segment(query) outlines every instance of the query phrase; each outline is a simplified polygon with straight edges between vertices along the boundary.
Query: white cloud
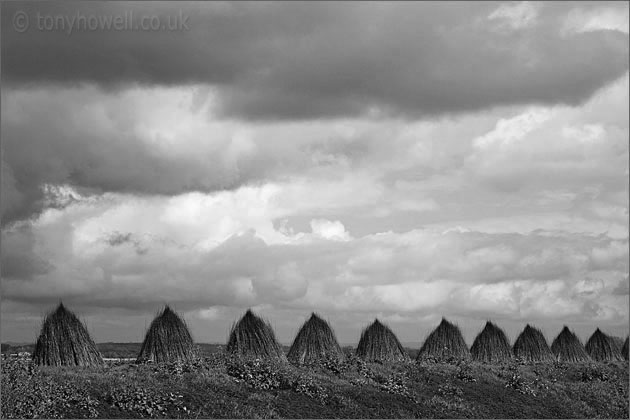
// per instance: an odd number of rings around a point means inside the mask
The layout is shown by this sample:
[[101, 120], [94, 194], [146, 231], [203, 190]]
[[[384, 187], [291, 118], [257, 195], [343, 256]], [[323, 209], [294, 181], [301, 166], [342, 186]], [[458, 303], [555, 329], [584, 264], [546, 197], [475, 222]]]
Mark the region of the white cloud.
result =
[[488, 19], [492, 21], [496, 21], [499, 29], [506, 30], [506, 29], [517, 30], [523, 29], [534, 26], [537, 22], [538, 10], [538, 4], [530, 1], [523, 1], [521, 2], [513, 3], [513, 2], [502, 4], [496, 9], [488, 15]]
[[328, 240], [344, 241], [348, 241], [350, 237], [349, 233], [345, 229], [344, 225], [338, 221], [332, 221], [321, 219], [313, 219], [310, 223], [311, 228], [314, 235]]
[[601, 7], [593, 9], [576, 8], [571, 11], [566, 18], [562, 26], [562, 32], [568, 35], [570, 34], [604, 30], [615, 30], [629, 33], [629, 23], [630, 19], [629, 10], [627, 2], [619, 2], [616, 7]]
[[553, 109], [533, 108], [513, 117], [506, 119], [500, 119], [493, 130], [486, 134], [477, 138], [473, 142], [477, 148], [484, 149], [493, 146], [509, 145], [522, 139], [528, 134], [534, 131], [547, 121], [553, 117]]

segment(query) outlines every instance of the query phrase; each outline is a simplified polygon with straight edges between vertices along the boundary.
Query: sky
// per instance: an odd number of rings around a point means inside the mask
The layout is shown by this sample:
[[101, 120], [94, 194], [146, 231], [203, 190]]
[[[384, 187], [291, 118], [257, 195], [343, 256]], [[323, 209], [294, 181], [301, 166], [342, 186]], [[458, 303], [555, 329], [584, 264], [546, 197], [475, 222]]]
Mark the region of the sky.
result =
[[[79, 3], [2, 2], [2, 10], [1, 337], [3, 342], [35, 342], [43, 315], [62, 301], [85, 321], [96, 342], [139, 342], [156, 313], [167, 303], [183, 315], [197, 342], [225, 343], [231, 325], [249, 308], [270, 321], [280, 342], [288, 344], [313, 310], [331, 323], [341, 344], [356, 344], [362, 329], [377, 317], [390, 326], [402, 342], [418, 345], [443, 317], [458, 323], [469, 345], [488, 319], [497, 322], [513, 340], [528, 322], [540, 328], [550, 341], [566, 324], [584, 340], [598, 327], [613, 335], [627, 336], [629, 319], [629, 140], [629, 51], [627, 2], [397, 3]], [[169, 31], [69, 27], [70, 19], [92, 19], [115, 16], [178, 21]]]

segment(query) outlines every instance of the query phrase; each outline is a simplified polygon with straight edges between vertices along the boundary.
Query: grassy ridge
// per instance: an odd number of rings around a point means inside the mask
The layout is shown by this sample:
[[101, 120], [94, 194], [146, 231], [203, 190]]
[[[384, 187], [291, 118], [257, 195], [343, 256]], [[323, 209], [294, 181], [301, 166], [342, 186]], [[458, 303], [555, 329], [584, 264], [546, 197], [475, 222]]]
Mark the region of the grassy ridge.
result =
[[154, 364], [110, 363], [103, 367], [87, 368], [36, 367], [28, 360], [13, 359], [3, 362], [2, 389], [2, 418], [89, 418], [279, 418], [602, 418], [628, 418], [628, 362], [519, 364], [513, 361], [492, 365], [464, 361], [457, 364], [418, 362], [385, 364], [367, 363], [347, 353], [346, 361], [328, 361], [311, 368], [298, 368], [289, 364], [230, 357], [221, 352], [204, 359], [189, 363]]

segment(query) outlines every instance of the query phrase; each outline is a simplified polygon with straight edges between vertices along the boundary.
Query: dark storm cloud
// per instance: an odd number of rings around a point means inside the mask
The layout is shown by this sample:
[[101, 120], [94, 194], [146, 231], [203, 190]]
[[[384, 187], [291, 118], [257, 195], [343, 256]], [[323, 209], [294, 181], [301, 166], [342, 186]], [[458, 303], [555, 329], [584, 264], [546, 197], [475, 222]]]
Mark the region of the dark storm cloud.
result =
[[[218, 87], [221, 111], [226, 115], [255, 119], [315, 118], [347, 115], [382, 114], [421, 116], [476, 110], [499, 105], [531, 103], [578, 103], [589, 97], [596, 89], [623, 74], [628, 68], [628, 36], [618, 31], [596, 31], [566, 35], [560, 30], [564, 19], [575, 4], [537, 4], [538, 11], [531, 24], [508, 31], [509, 25], [487, 19], [499, 4], [371, 3], [356, 4], [254, 3], [208, 4], [190, 3], [114, 3], [52, 4], [3, 2], [3, 81], [11, 85], [91, 82], [107, 87], [136, 83], [174, 85], [190, 83], [206, 83]], [[152, 32], [130, 31], [85, 31], [72, 33], [39, 31], [35, 26], [36, 15], [117, 15], [133, 11], [134, 16], [189, 16], [189, 30]], [[19, 9], [28, 12], [32, 27], [25, 33], [15, 32], [11, 20]]]
[[4, 279], [17, 278], [31, 280], [33, 276], [46, 274], [55, 268], [53, 264], [38, 255], [34, 251], [35, 237], [30, 227], [24, 226], [12, 231], [2, 232], [2, 240], [3, 246], [1, 256], [1, 277]]

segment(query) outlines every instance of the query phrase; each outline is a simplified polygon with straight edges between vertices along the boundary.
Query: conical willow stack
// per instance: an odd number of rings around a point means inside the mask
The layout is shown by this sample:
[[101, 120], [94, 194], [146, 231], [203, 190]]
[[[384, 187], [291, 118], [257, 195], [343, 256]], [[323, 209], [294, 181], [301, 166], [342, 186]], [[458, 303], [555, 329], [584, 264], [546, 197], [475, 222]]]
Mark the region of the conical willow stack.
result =
[[513, 347], [513, 352], [516, 357], [531, 362], [549, 362], [554, 360], [555, 358], [542, 332], [536, 328], [531, 326], [528, 324], [516, 340]]
[[194, 359], [196, 355], [193, 340], [188, 328], [182, 318], [167, 305], [152, 322], [145, 336], [137, 361], [149, 361], [159, 363], [177, 362], [186, 361]]
[[506, 361], [512, 358], [512, 353], [510, 344], [504, 331], [488, 320], [483, 330], [477, 336], [474, 341], [470, 351], [471, 355], [474, 360], [486, 363], [498, 363]]
[[287, 356], [290, 361], [297, 364], [307, 364], [314, 363], [331, 358], [342, 360], [345, 358], [344, 354], [336, 339], [334, 332], [328, 323], [313, 312], [311, 316], [304, 324], [296, 336], [290, 349]]
[[358, 346], [355, 353], [358, 357], [367, 361], [395, 362], [400, 361], [405, 361], [409, 360], [409, 355], [389, 327], [383, 324], [376, 318], [373, 323], [362, 331]]
[[273, 329], [270, 324], [254, 314], [250, 309], [245, 314], [237, 323], [232, 326], [226, 348], [226, 352], [243, 357], [260, 358], [275, 360], [286, 361], [286, 357], [281, 347], [275, 337]]
[[590, 358], [584, 347], [576, 335], [565, 325], [562, 330], [554, 340], [551, 346], [551, 350], [555, 356], [557, 361], [574, 363], [581, 362], [585, 362], [590, 360]]
[[68, 310], [61, 302], [56, 310], [48, 314], [43, 321], [40, 334], [37, 340], [32, 358], [35, 364], [51, 366], [99, 366], [103, 364], [102, 357], [90, 336], [86, 327], [75, 314]]
[[612, 338], [604, 333], [598, 328], [597, 328], [585, 345], [586, 350], [592, 359], [599, 362], [604, 361], [620, 361], [624, 360], [620, 349], [617, 344], [615, 344]]
[[427, 358], [439, 360], [460, 359], [465, 360], [471, 357], [470, 352], [457, 325], [451, 323], [443, 317], [441, 322], [429, 335], [425, 340], [417, 356], [417, 360], [427, 359]]

